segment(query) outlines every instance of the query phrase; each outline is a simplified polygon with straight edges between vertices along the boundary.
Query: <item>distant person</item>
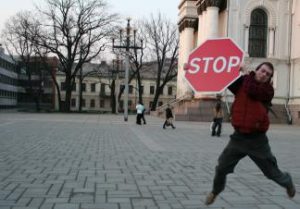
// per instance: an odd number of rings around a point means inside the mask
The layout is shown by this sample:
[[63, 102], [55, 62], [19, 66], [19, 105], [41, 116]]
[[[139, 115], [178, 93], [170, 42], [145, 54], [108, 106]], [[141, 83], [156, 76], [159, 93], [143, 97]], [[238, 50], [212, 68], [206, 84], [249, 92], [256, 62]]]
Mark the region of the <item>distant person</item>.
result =
[[213, 122], [211, 135], [213, 136], [217, 136], [220, 137], [221, 132], [222, 128], [223, 114], [222, 105], [221, 107], [221, 103], [222, 102], [218, 101], [215, 106], [213, 110], [214, 117], [213, 118]]
[[143, 114], [144, 108], [144, 106], [139, 102], [136, 106], [137, 115], [136, 116], [136, 124], [141, 125], [141, 119]]
[[143, 109], [141, 119], [142, 119], [144, 124], [146, 124], [145, 113], [146, 110], [144, 105], [143, 104], [142, 102], [141, 105], [143, 105]]
[[166, 110], [165, 109], [166, 115], [166, 119], [164, 123], [163, 128], [164, 129], [167, 127], [165, 126], [170, 126], [174, 129], [176, 128], [173, 124], [173, 116], [171, 108], [169, 104], [168, 103]]
[[229, 90], [235, 95], [234, 101], [232, 105], [232, 118], [231, 122], [235, 132], [230, 136], [230, 140], [222, 153], [219, 157], [215, 172], [212, 191], [207, 196], [205, 204], [209, 205], [213, 203], [218, 195], [223, 191], [225, 187], [227, 174], [233, 173], [235, 167], [240, 160], [247, 156], [258, 166], [265, 176], [285, 188], [289, 198], [293, 198], [296, 194], [296, 190], [291, 177], [289, 173], [281, 171], [278, 167], [276, 158], [272, 153], [268, 138], [266, 135], [269, 125], [268, 110], [274, 95], [274, 90], [271, 81], [274, 71], [273, 65], [269, 62], [263, 62], [253, 71], [250, 74], [242, 76], [229, 86]]

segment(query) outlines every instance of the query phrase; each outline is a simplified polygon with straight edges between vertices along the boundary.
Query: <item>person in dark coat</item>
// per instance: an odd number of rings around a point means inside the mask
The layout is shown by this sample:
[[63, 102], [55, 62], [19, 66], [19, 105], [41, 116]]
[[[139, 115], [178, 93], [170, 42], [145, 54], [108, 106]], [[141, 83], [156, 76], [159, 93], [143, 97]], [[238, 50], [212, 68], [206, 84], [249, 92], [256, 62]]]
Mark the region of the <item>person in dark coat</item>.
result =
[[231, 122], [235, 132], [230, 136], [230, 140], [218, 159], [218, 164], [216, 167], [212, 191], [207, 195], [205, 204], [209, 205], [213, 203], [218, 195], [223, 191], [225, 187], [227, 174], [233, 173], [235, 167], [240, 160], [247, 156], [258, 166], [265, 176], [285, 188], [289, 198], [294, 198], [296, 191], [292, 179], [289, 173], [283, 172], [278, 168], [277, 161], [271, 150], [268, 138], [266, 135], [269, 125], [268, 110], [274, 95], [274, 90], [271, 81], [274, 71], [273, 65], [268, 62], [263, 62], [257, 67], [255, 71], [250, 72], [250, 74], [242, 76], [232, 84], [229, 86], [229, 90], [235, 95], [235, 98], [232, 107], [232, 118]]
[[217, 135], [216, 136], [220, 137], [222, 128], [223, 114], [222, 106], [221, 105], [221, 101], [218, 101], [215, 106], [213, 110], [214, 117], [213, 118], [213, 122], [211, 135], [213, 136]]
[[166, 110], [165, 109], [166, 115], [166, 119], [164, 123], [163, 128], [164, 129], [167, 127], [165, 126], [170, 126], [174, 129], [176, 128], [173, 124], [173, 116], [171, 108], [169, 104], [168, 103]]

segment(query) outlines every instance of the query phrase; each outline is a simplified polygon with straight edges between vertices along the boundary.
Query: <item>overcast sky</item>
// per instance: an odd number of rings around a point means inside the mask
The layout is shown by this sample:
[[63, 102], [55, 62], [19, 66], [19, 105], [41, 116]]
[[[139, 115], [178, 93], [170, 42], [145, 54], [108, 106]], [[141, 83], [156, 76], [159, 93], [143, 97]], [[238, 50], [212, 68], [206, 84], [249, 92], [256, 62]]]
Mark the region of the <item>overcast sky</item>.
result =
[[[121, 14], [123, 18], [130, 17], [134, 19], [148, 17], [151, 13], [156, 15], [159, 11], [163, 14], [173, 22], [176, 23], [177, 19], [178, 10], [177, 8], [181, 0], [106, 0], [111, 7], [111, 11]], [[1, 0], [0, 13], [0, 31], [3, 29], [5, 21], [11, 16], [22, 10], [32, 10], [34, 7], [34, 3], [40, 3], [45, 0]]]

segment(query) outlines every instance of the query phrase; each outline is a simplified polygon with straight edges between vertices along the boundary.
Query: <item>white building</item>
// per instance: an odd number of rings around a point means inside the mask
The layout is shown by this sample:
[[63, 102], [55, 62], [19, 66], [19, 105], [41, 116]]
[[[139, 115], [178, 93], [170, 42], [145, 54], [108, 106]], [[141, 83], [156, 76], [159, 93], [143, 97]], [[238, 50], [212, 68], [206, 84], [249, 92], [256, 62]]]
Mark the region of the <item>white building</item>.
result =
[[17, 67], [14, 61], [8, 55], [4, 53], [4, 49], [0, 44], [0, 109], [5, 108], [14, 108], [17, 106], [18, 80]]
[[[260, 63], [264, 61], [269, 61], [273, 63], [275, 68], [274, 80], [275, 96], [273, 100], [273, 104], [275, 109], [283, 114], [287, 119], [292, 118], [294, 123], [300, 123], [300, 18], [300, 0], [181, 0], [179, 6], [179, 22], [178, 22], [180, 34], [179, 65], [177, 81], [177, 97], [191, 93], [191, 89], [187, 84], [184, 78], [183, 64], [187, 62], [189, 53], [206, 39], [224, 37], [230, 37], [243, 49], [246, 55], [244, 61], [247, 70], [252, 70]], [[196, 95], [196, 98], [201, 99], [202, 95]], [[231, 101], [233, 97], [229, 97], [225, 99]]]

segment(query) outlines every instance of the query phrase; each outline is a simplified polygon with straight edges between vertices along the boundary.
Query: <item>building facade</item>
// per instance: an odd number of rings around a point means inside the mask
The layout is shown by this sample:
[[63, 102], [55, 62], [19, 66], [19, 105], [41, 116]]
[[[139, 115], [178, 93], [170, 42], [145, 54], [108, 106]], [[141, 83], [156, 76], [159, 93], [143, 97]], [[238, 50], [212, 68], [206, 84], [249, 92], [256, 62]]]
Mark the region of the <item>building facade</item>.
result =
[[[245, 54], [244, 62], [246, 70], [251, 71], [260, 63], [264, 61], [269, 61], [273, 63], [275, 68], [273, 83], [275, 90], [275, 96], [273, 100], [273, 104], [279, 110], [283, 111], [287, 118], [294, 123], [300, 123], [300, 38], [300, 0], [181, 0], [179, 6], [179, 21], [178, 23], [180, 35], [178, 68], [177, 87], [177, 97], [192, 93], [190, 88], [185, 80], [183, 66], [187, 61], [189, 53], [207, 39], [230, 37], [244, 50]], [[233, 100], [232, 94], [225, 92], [226, 98], [229, 102]], [[195, 98], [203, 98], [202, 94], [196, 94]]]
[[7, 55], [4, 53], [4, 49], [0, 44], [0, 109], [9, 108], [15, 108], [17, 105], [18, 82], [18, 79], [17, 66], [13, 60]]
[[53, 79], [55, 79], [56, 74], [58, 67], [58, 59], [55, 57], [48, 57], [43, 61], [37, 57], [31, 57], [27, 64], [25, 66], [21, 64], [19, 65], [18, 74], [18, 108], [26, 110], [35, 110], [39, 111], [41, 110], [50, 111], [54, 110], [55, 98], [55, 85]]
[[[124, 78], [125, 74], [124, 71], [118, 74], [118, 78], [109, 71], [112, 71], [106, 63], [102, 62], [99, 67], [99, 64], [87, 63], [83, 65], [82, 72], [83, 80], [81, 88], [82, 88], [82, 111], [111, 112], [112, 108], [111, 95], [111, 89], [110, 87], [114, 78], [115, 82], [115, 94], [117, 95], [124, 85]], [[153, 73], [145, 72], [141, 71], [142, 93], [143, 102], [147, 111], [149, 111], [154, 98], [156, 85], [156, 79]], [[176, 97], [176, 78], [167, 84], [159, 97], [158, 106], [162, 106], [172, 100]], [[133, 79], [129, 84], [128, 93], [128, 107], [130, 112], [135, 112], [136, 106], [139, 100], [137, 80]], [[80, 82], [79, 75], [75, 80], [75, 85], [73, 88], [71, 103], [71, 111], [79, 111], [80, 91]], [[64, 74], [57, 73], [56, 78], [60, 87], [62, 99], [63, 101], [65, 98], [65, 92], [64, 83], [65, 78]], [[122, 113], [124, 105], [124, 93], [123, 93], [118, 104], [118, 111]], [[55, 109], [58, 110], [59, 106], [57, 96], [56, 94], [56, 100]], [[150, 65], [146, 64], [144, 65], [148, 68], [153, 68], [155, 64], [151, 63]], [[101, 68], [98, 73], [88, 73], [98, 68]]]
[[[58, 61], [56, 57], [47, 58], [47, 67], [38, 59], [36, 57], [32, 57], [29, 64], [27, 66], [28, 69], [17, 60], [13, 59], [5, 53], [4, 47], [0, 46], [0, 109], [17, 108], [23, 110], [54, 110], [54, 95], [55, 87], [51, 74], [55, 77], [55, 73], [57, 70], [58, 65]], [[30, 71], [30, 80], [28, 75]]]

